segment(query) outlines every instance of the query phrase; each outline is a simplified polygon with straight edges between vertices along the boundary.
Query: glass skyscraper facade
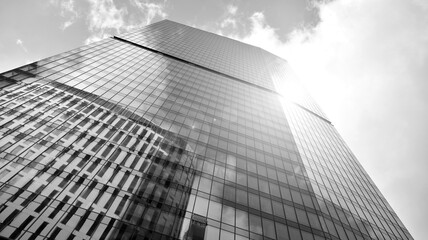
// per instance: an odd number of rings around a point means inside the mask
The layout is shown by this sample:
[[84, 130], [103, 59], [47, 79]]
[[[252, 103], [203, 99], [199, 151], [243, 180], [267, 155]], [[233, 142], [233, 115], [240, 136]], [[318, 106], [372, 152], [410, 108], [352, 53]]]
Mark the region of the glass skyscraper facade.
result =
[[164, 20], [135, 31], [85, 46], [0, 74], [0, 236], [9, 239], [187, 239], [289, 239], [294, 240], [347, 239], [351, 240], [370, 239], [413, 239], [385, 199], [336, 131], [330, 121], [295, 79], [286, 61], [259, 48], [170, 21]]

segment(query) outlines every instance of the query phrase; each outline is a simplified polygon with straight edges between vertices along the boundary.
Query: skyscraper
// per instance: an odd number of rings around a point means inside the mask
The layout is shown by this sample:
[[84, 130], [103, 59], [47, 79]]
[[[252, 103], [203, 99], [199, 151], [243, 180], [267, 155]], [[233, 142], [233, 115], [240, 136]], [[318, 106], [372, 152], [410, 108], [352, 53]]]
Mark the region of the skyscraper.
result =
[[259, 48], [170, 21], [165, 20], [118, 37], [113, 37], [0, 74], [0, 236], [12, 239], [291, 239], [317, 240], [324, 239], [413, 239], [385, 199], [336, 131], [330, 121], [295, 79], [286, 61]]

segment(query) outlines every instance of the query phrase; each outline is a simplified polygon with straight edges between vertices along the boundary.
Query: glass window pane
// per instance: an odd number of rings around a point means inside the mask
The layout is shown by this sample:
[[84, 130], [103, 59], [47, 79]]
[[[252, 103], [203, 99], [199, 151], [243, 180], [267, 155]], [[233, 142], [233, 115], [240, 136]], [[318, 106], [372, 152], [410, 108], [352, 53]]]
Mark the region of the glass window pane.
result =
[[238, 209], [236, 209], [236, 226], [242, 228], [246, 230], [248, 230], [248, 213], [244, 211], [242, 211]]
[[300, 230], [297, 229], [293, 227], [288, 227], [289, 229], [290, 239], [295, 240], [302, 240], [301, 233], [300, 235]]
[[220, 221], [221, 217], [222, 209], [222, 205], [219, 203], [211, 200], [210, 203], [208, 215], [209, 218]]
[[195, 205], [194, 209], [194, 213], [204, 216], [208, 215], [207, 214], [208, 206], [208, 200], [204, 198], [197, 196], [196, 197]]
[[219, 233], [219, 229], [211, 226], [207, 226], [206, 228], [205, 235], [204, 239], [209, 240], [219, 240], [220, 238], [219, 239], [220, 234]]
[[252, 194], [253, 193], [248, 193], [249, 199], [249, 206], [252, 208], [256, 208], [254, 209], [260, 210], [260, 203], [258, 195]]
[[279, 216], [277, 217], [285, 218], [283, 207], [284, 206], [280, 203], [275, 201], [272, 201], [273, 211], [274, 215]]
[[276, 239], [281, 240], [290, 240], [289, 236], [288, 235], [288, 230], [286, 225], [276, 222], [275, 221], [276, 231], [278, 238]]
[[264, 212], [271, 214], [272, 214], [272, 210], [271, 201], [270, 199], [264, 197], [260, 197], [261, 206], [261, 210]]
[[262, 227], [261, 218], [258, 216], [251, 214], [250, 215], [250, 231], [260, 234], [262, 234]]
[[222, 222], [232, 225], [235, 225], [235, 209], [232, 207], [227, 206], [223, 206]]
[[271, 238], [276, 239], [275, 229], [274, 222], [270, 220], [264, 218], [262, 219], [263, 223], [263, 229], [264, 235]]
[[236, 199], [237, 203], [239, 203], [246, 206], [248, 205], [247, 194], [247, 192], [243, 190], [239, 189], [237, 189], [236, 192]]

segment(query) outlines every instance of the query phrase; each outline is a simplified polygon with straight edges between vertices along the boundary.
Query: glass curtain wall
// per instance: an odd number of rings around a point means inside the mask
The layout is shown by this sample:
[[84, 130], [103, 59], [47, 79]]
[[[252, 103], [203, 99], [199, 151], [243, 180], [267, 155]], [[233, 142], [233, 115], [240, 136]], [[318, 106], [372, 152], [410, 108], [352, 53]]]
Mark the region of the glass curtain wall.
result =
[[[291, 239], [413, 239], [340, 138], [325, 115], [305, 92], [300, 99], [291, 97], [296, 81], [291, 77], [287, 62], [261, 49], [170, 21], [165, 20], [135, 31], [76, 49], [0, 74], [0, 236], [12, 239]], [[285, 86], [288, 92], [278, 91], [278, 85]]]

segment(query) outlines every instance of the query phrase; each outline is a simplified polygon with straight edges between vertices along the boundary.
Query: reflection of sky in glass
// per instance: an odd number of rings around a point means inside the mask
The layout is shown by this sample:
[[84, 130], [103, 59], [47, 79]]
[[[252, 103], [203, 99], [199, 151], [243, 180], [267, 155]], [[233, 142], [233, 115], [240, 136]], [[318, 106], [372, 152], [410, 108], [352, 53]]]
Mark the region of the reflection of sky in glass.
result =
[[[195, 229], [205, 229], [205, 236], [218, 236], [222, 239], [251, 237], [258, 240], [264, 237], [277, 238], [289, 235], [291, 239], [309, 238], [313, 234], [341, 238], [351, 230], [364, 237], [385, 234], [395, 219], [389, 215], [389, 209], [368, 178], [317, 106], [298, 83], [286, 62], [262, 50], [179, 25], [171, 27], [171, 22], [165, 21], [142, 30], [144, 38], [138, 30], [123, 37], [168, 53], [163, 55], [117, 38], [103, 41], [103, 45], [94, 44], [55, 58], [40, 61], [41, 65], [26, 66], [16, 71], [15, 81], [28, 77], [23, 83], [49, 83], [57, 89], [72, 86], [65, 110], [50, 111], [53, 102], [46, 102], [48, 94], [37, 100], [44, 102], [37, 106], [49, 113], [65, 111], [65, 120], [67, 138], [77, 149], [99, 151], [98, 157], [104, 161], [99, 165], [102, 183], [126, 186], [132, 194], [123, 193], [121, 189], [109, 191], [89, 190], [88, 201], [96, 201], [107, 209], [108, 215], [120, 220], [151, 227], [158, 233], [171, 230], [171, 219], [175, 219], [176, 234], [183, 238], [192, 234]], [[20, 156], [27, 161], [37, 154], [24, 146], [7, 146], [8, 155], [4, 158], [10, 160]], [[4, 128], [13, 143], [22, 141], [16, 134], [23, 134], [18, 123], [7, 123]], [[43, 140], [43, 145], [53, 141], [46, 132], [33, 136], [31, 131], [24, 131], [35, 138], [29, 142]], [[34, 128], [49, 131], [62, 125], [50, 125], [51, 115]], [[23, 110], [14, 103], [7, 102], [5, 110], [14, 117]], [[112, 228], [112, 238], [123, 229], [124, 224], [103, 225], [104, 229]], [[27, 175], [8, 181], [22, 188], [29, 179]], [[131, 170], [126, 174], [104, 160], [109, 159]], [[23, 172], [36, 174], [35, 170], [17, 161]], [[81, 164], [76, 161], [64, 168], [67, 174]], [[122, 183], [122, 176], [129, 178], [138, 172], [135, 182]], [[141, 129], [133, 131], [121, 123], [128, 121]], [[79, 187], [70, 181], [70, 191], [75, 193]], [[186, 213], [171, 213], [170, 209], [187, 209]], [[191, 163], [175, 164], [189, 156]], [[55, 159], [56, 152], [49, 158], [45, 158], [40, 162], [47, 165], [47, 159]], [[77, 217], [70, 217], [69, 224], [77, 224]], [[0, 176], [9, 178], [11, 172], [1, 172]], [[174, 146], [161, 145], [167, 141], [175, 142]], [[138, 160], [127, 160], [128, 153]], [[64, 159], [71, 158], [71, 154], [64, 153]], [[55, 179], [52, 183], [59, 185], [61, 181]], [[26, 94], [17, 92], [7, 96]], [[104, 192], [106, 197], [97, 197]], [[36, 80], [38, 76], [46, 78]]]

